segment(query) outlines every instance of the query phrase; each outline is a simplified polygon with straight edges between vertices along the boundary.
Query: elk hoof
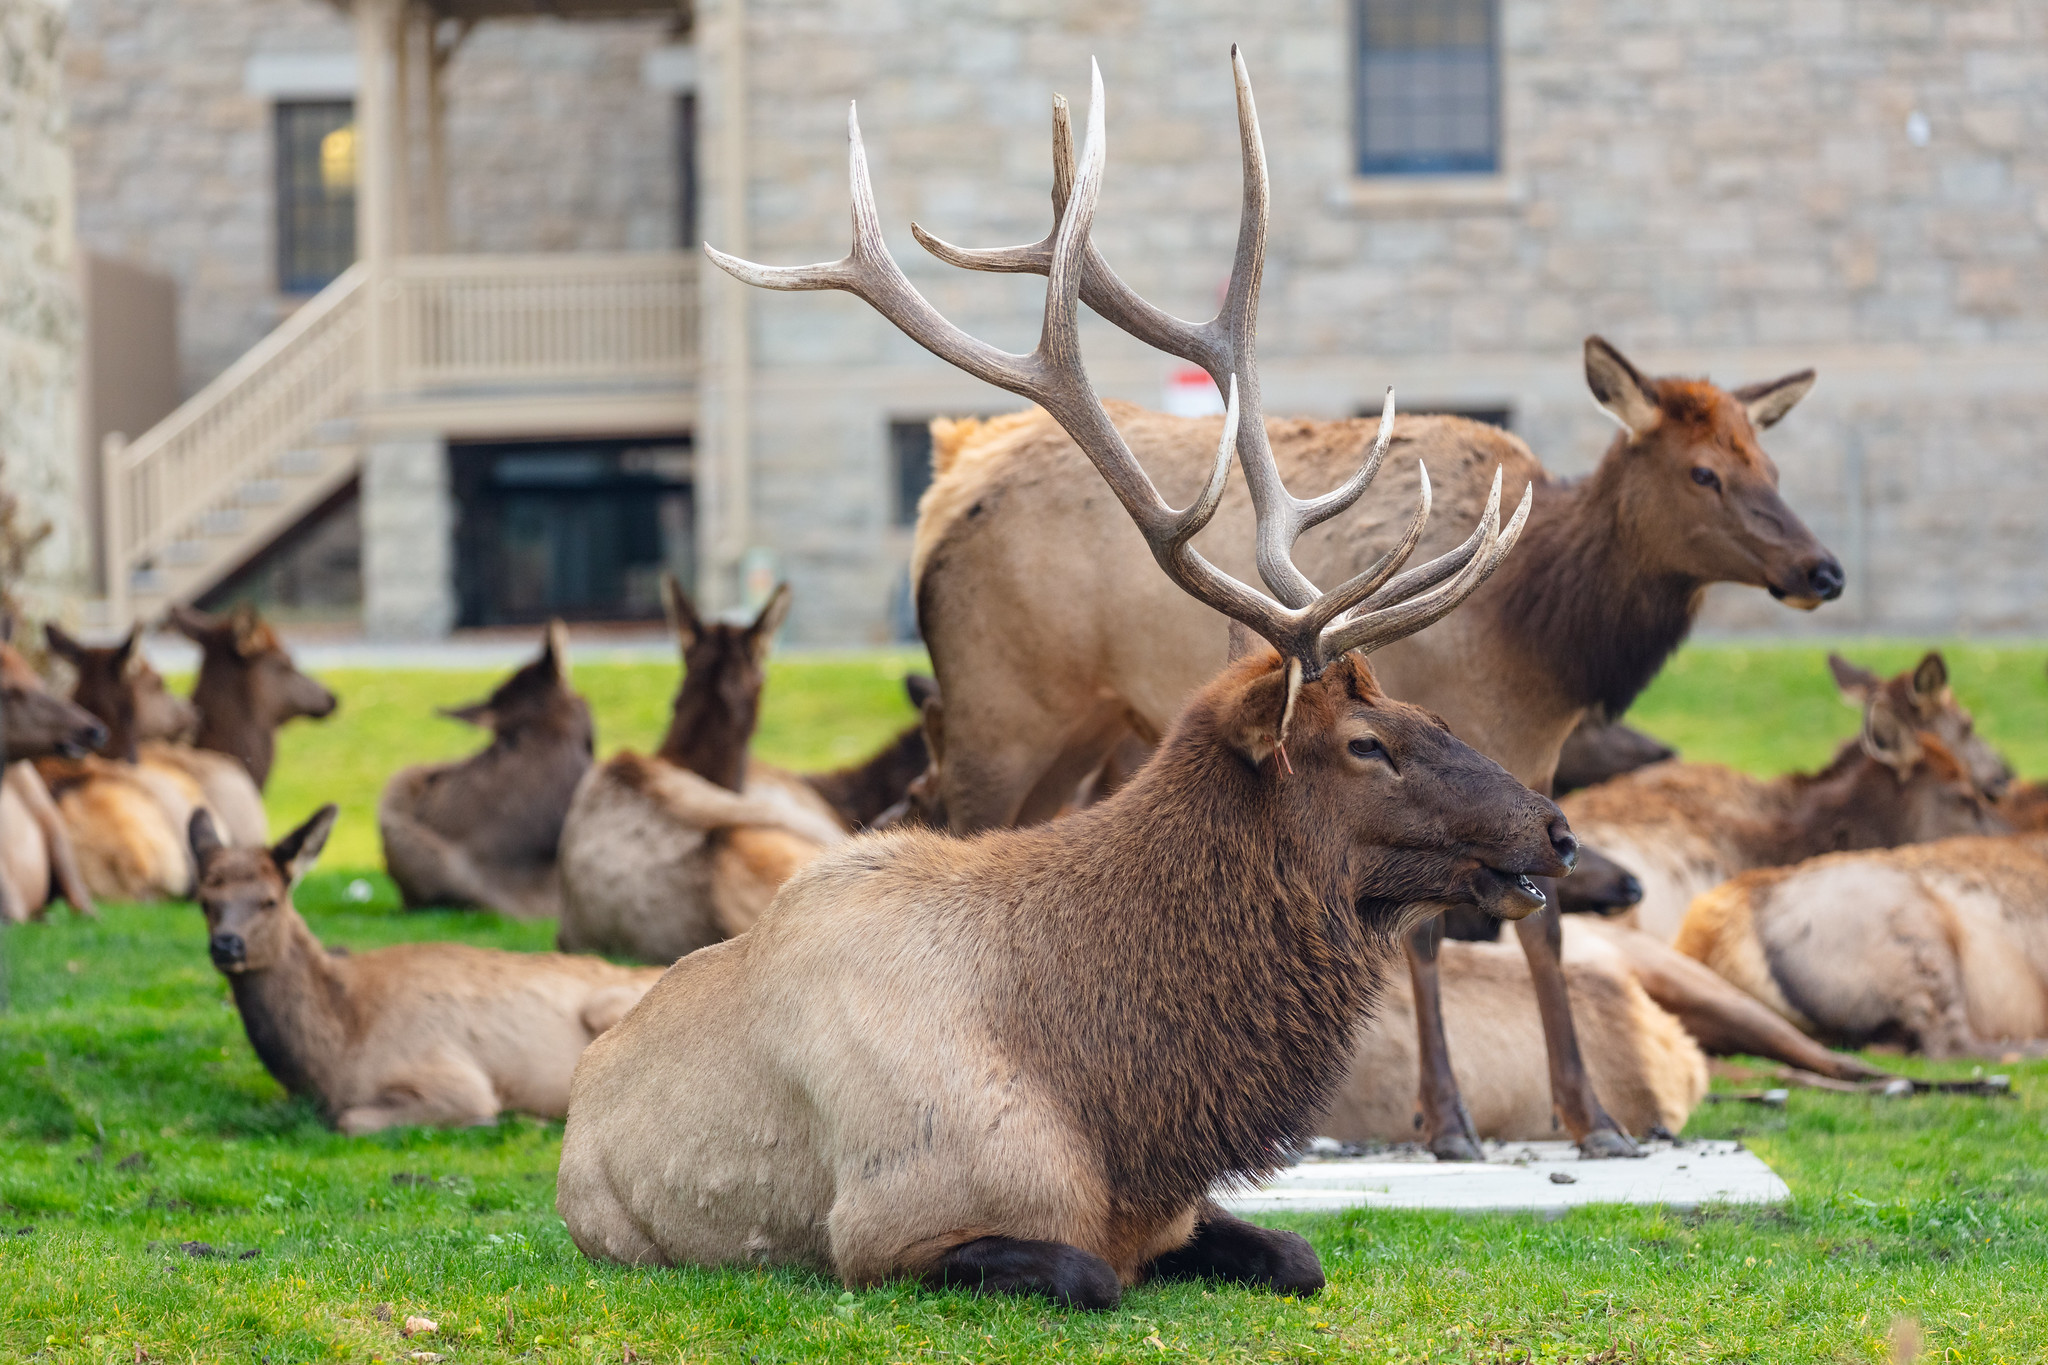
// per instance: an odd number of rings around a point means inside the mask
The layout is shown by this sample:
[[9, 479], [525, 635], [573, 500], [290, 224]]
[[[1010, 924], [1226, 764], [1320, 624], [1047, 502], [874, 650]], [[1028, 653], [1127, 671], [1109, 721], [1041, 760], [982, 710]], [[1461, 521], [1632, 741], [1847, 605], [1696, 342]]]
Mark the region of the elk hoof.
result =
[[1648, 1155], [1626, 1134], [1610, 1129], [1595, 1129], [1578, 1141], [1577, 1146], [1582, 1156], [1591, 1159], [1621, 1159], [1642, 1158]]
[[1214, 1279], [1264, 1289], [1278, 1294], [1306, 1297], [1319, 1292], [1326, 1282], [1318, 1256], [1306, 1238], [1295, 1232], [1261, 1227], [1207, 1204], [1189, 1244], [1156, 1259], [1145, 1269], [1148, 1280]]
[[1098, 1256], [1065, 1243], [991, 1236], [965, 1243], [946, 1254], [932, 1278], [938, 1285], [1017, 1295], [1039, 1293], [1065, 1307], [1095, 1311], [1116, 1308], [1121, 1296], [1121, 1283], [1112, 1267]]

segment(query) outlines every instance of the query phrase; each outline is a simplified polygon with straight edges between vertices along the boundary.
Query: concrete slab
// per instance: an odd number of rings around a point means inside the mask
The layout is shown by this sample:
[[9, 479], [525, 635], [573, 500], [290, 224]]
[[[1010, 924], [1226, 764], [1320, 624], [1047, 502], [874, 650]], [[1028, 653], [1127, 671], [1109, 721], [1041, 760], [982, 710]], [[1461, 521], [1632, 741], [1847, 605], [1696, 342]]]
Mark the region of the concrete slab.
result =
[[1354, 1208], [1404, 1208], [1473, 1211], [1530, 1211], [1556, 1215], [1571, 1207], [1588, 1204], [1662, 1205], [1685, 1210], [1706, 1203], [1771, 1204], [1790, 1200], [1790, 1189], [1756, 1154], [1733, 1141], [1649, 1142], [1649, 1155], [1639, 1160], [1586, 1160], [1567, 1142], [1488, 1144], [1484, 1163], [1438, 1163], [1426, 1153], [1391, 1153], [1362, 1158], [1306, 1159], [1257, 1189], [1221, 1196], [1223, 1206], [1239, 1213], [1333, 1211]]

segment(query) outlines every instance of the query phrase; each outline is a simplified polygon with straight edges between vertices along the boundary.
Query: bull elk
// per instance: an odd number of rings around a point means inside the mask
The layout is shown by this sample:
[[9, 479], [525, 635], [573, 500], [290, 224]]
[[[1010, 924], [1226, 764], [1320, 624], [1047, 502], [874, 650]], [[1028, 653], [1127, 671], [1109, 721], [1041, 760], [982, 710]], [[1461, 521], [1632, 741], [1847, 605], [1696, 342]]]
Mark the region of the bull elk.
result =
[[548, 623], [540, 656], [517, 670], [484, 701], [444, 711], [444, 715], [488, 730], [490, 745], [465, 760], [407, 768], [392, 777], [380, 798], [378, 821], [387, 867], [409, 906], [445, 904], [483, 906], [526, 919], [557, 916], [561, 906], [557, 853], [564, 821], [574, 792], [593, 759], [594, 731], [588, 703], [569, 686], [567, 628], [558, 620]]
[[[1205, 490], [1180, 512], [1162, 500], [1089, 385], [1078, 348], [1078, 304], [1104, 156], [1101, 75], [1094, 71], [1086, 146], [1053, 242], [1041, 338], [1030, 355], [1011, 355], [966, 335], [913, 289], [884, 246], [856, 120], [849, 114], [854, 249], [837, 264], [776, 270], [709, 252], [731, 275], [769, 289], [847, 289], [940, 358], [1046, 407], [1074, 434], [1174, 586], [1262, 637], [1183, 707], [1150, 763], [1115, 795], [1062, 821], [963, 841], [916, 829], [875, 834], [829, 849], [789, 883], [749, 933], [686, 956], [577, 1066], [558, 1186], [558, 1208], [586, 1254], [634, 1264], [760, 1262], [819, 1265], [857, 1286], [900, 1276], [1104, 1309], [1139, 1278], [1220, 1277], [1302, 1294], [1324, 1283], [1306, 1239], [1236, 1220], [1209, 1199], [1217, 1182], [1255, 1179], [1280, 1165], [1333, 1093], [1380, 981], [1386, 943], [1414, 923], [1416, 903], [1465, 902], [1514, 917], [1542, 904], [1534, 877], [1568, 870], [1576, 844], [1557, 811], [1422, 710], [1383, 693], [1364, 656], [1446, 615], [1492, 572], [1522, 529], [1527, 503], [1503, 526], [1495, 499], [1463, 545], [1405, 573], [1401, 551], [1325, 593], [1305, 585], [1291, 607], [1216, 568], [1188, 543], [1218, 510], [1235, 444], [1236, 385]], [[1261, 518], [1260, 540], [1284, 563], [1298, 524]], [[1246, 477], [1273, 481], [1271, 462], [1253, 455]], [[1404, 543], [1418, 543], [1429, 507], [1420, 503]], [[1245, 69], [1233, 51], [1241, 108], [1250, 109]], [[1345, 496], [1360, 493], [1379, 462], [1375, 453]]]
[[228, 980], [249, 1041], [268, 1072], [291, 1093], [314, 1099], [329, 1122], [350, 1135], [403, 1125], [463, 1126], [487, 1123], [508, 1108], [553, 1118], [565, 1112], [572, 1069], [585, 1046], [632, 1007], [660, 973], [657, 969], [619, 967], [594, 958], [506, 952], [449, 943], [408, 944], [340, 957], [325, 949], [291, 903], [292, 888], [317, 857], [334, 824], [338, 808], [328, 804], [270, 849], [225, 846], [204, 811], [195, 814], [189, 831], [212, 963]]
[[169, 622], [201, 648], [202, 657], [191, 700], [199, 716], [193, 742], [198, 749], [223, 753], [241, 762], [260, 791], [265, 786], [275, 758], [275, 730], [296, 717], [323, 719], [332, 714], [339, 703], [329, 690], [299, 670], [274, 630], [249, 606], [243, 603], [224, 615], [213, 615], [180, 605], [170, 609]]
[[[666, 611], [685, 669], [666, 735], [654, 755], [623, 752], [591, 767], [578, 785], [563, 825], [559, 853], [563, 905], [557, 945], [566, 951], [597, 951], [663, 963], [749, 928], [785, 881], [826, 847], [875, 822], [927, 767], [922, 728], [910, 727], [865, 763], [828, 773], [800, 775], [754, 759], [749, 752], [765, 678], [766, 651], [791, 602], [787, 584], [778, 588], [751, 624], [705, 623], [673, 576], [664, 579]], [[924, 680], [912, 680], [913, 705]]]
[[1560, 803], [1580, 835], [1636, 873], [1645, 887], [1633, 921], [1663, 942], [1672, 942], [1694, 896], [1747, 869], [1788, 865], [1826, 852], [1894, 846], [1965, 834], [1999, 833], [2007, 829], [1985, 784], [2003, 785], [2004, 761], [1975, 734], [1968, 713], [1954, 700], [1940, 655], [1931, 653], [1916, 667], [1887, 682], [1834, 656], [1831, 665], [1844, 695], [1864, 708], [1862, 730], [1823, 771], [1763, 781], [1712, 764], [1670, 763], [1656, 765], [1563, 798]]
[[[1373, 435], [1364, 421], [1264, 420], [1252, 351], [1268, 197], [1264, 155], [1248, 93], [1239, 98], [1243, 186], [1238, 255], [1221, 312], [1200, 326], [1175, 319], [1135, 295], [1091, 247], [1081, 264], [1080, 297], [1117, 328], [1206, 370], [1223, 393], [1236, 376], [1244, 416], [1236, 432], [1247, 492], [1225, 495], [1198, 551], [1232, 573], [1256, 571], [1279, 600], [1300, 607], [1310, 578], [1344, 579], [1408, 543], [1404, 508], [1429, 488], [1455, 519], [1478, 513], [1492, 468], [1534, 497], [1525, 552], [1446, 624], [1387, 648], [1375, 665], [1386, 691], [1439, 713], [1456, 733], [1538, 791], [1548, 791], [1563, 740], [1587, 712], [1619, 717], [1689, 631], [1706, 586], [1722, 580], [1759, 586], [1806, 609], [1840, 595], [1843, 571], [1778, 494], [1778, 472], [1757, 439], [1812, 387], [1812, 370], [1727, 392], [1704, 380], [1647, 377], [1598, 336], [1585, 343], [1585, 373], [1595, 397], [1622, 428], [1594, 474], [1570, 484], [1550, 477], [1517, 438], [1491, 427], [1451, 417], [1403, 419], [1391, 434], [1402, 460], [1365, 500], [1350, 468]], [[944, 700], [936, 803], [960, 834], [1049, 817], [1121, 732], [1101, 723], [1106, 707], [1150, 739], [1225, 657], [1225, 627], [1211, 608], [1137, 572], [1147, 548], [1097, 490], [1080, 448], [1053, 410], [996, 419], [968, 438], [922, 502], [912, 568], [919, 617]], [[1560, 966], [1558, 917], [1544, 914], [1517, 924], [1542, 1003], [1553, 1092], [1564, 1126], [1590, 1155], [1625, 1155], [1636, 1149], [1601, 1107], [1581, 1061]], [[1169, 491], [1202, 488], [1219, 423], [1111, 405], [1111, 425]], [[1477, 1157], [1439, 1036], [1426, 1046], [1423, 1096], [1429, 1143], [1441, 1157]], [[994, 251], [956, 248], [913, 226], [918, 242], [942, 259], [974, 270], [1046, 272], [1056, 239]], [[1059, 211], [1075, 182], [1067, 117], [1055, 104], [1053, 202]], [[1440, 929], [1429, 922], [1410, 943], [1426, 987]], [[1274, 548], [1328, 522], [1305, 540], [1299, 569]], [[1311, 499], [1290, 496], [1282, 483], [1331, 489]], [[1248, 536], [1252, 520], [1277, 531]]]
[[49, 757], [79, 758], [104, 744], [106, 728], [78, 706], [46, 691], [40, 679], [12, 645], [13, 619], [0, 616], [0, 879], [0, 923], [18, 923], [41, 915], [55, 889], [80, 916], [94, 914], [94, 899], [83, 876], [67, 828], [32, 760]]

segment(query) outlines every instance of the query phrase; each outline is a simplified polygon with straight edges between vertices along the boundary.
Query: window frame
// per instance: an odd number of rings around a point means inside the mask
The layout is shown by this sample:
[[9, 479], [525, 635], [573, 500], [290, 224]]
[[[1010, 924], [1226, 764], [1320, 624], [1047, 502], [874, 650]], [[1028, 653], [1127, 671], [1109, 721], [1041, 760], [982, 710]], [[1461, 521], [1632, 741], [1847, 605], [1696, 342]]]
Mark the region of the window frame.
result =
[[340, 232], [346, 237], [348, 261], [331, 273], [301, 269], [307, 263], [299, 254], [312, 246], [301, 239], [297, 227], [303, 167], [292, 156], [298, 145], [290, 122], [307, 110], [347, 111], [347, 118], [329, 131], [354, 124], [357, 101], [351, 97], [326, 96], [305, 98], [277, 98], [273, 103], [272, 119], [275, 270], [277, 289], [287, 295], [310, 295], [318, 292], [347, 269], [359, 255], [355, 221], [356, 186], [348, 191]]
[[[1351, 175], [1355, 181], [1418, 184], [1503, 179], [1507, 170], [1505, 114], [1505, 61], [1502, 37], [1502, 0], [1479, 0], [1487, 7], [1488, 151], [1485, 159], [1444, 156], [1370, 157], [1367, 146], [1366, 65], [1370, 49], [1367, 43], [1367, 9], [1375, 0], [1351, 0], [1350, 85]], [[1448, 49], [1409, 49], [1423, 51]]]

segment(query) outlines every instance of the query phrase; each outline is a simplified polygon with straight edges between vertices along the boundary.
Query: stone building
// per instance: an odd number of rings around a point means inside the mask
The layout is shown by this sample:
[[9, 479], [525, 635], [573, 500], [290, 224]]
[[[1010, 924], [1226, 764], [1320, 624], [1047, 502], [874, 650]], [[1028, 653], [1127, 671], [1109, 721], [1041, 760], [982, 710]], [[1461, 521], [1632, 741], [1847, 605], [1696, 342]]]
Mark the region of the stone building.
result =
[[[78, 503], [75, 461], [79, 315], [71, 224], [71, 169], [66, 152], [60, 57], [64, 18], [61, 5], [45, 0], [0, 0], [0, 480], [0, 495], [0, 550], [0, 592], [15, 597], [34, 615], [47, 615], [80, 591], [87, 563], [85, 527]], [[15, 581], [15, 547], [37, 537]]]
[[[1259, 7], [1150, 0], [719, 0], [561, 4], [544, 20], [514, 0], [381, 0], [73, 0], [69, 75], [84, 243], [176, 280], [179, 366], [188, 393], [217, 377], [275, 326], [338, 334], [284, 258], [311, 241], [334, 271], [359, 247], [379, 281], [355, 326], [383, 349], [366, 378], [329, 381], [320, 419], [243, 445], [242, 465], [148, 483], [175, 443], [143, 434], [121, 464], [118, 591], [135, 603], [279, 578], [292, 546], [362, 544], [362, 609], [372, 630], [417, 633], [565, 608], [614, 614], [652, 609], [651, 572], [687, 567], [709, 601], [728, 604], [779, 572], [796, 584], [792, 634], [811, 643], [871, 642], [897, 629], [926, 418], [1016, 405], [928, 356], [850, 297], [749, 292], [678, 251], [698, 238], [768, 263], [831, 259], [845, 247], [844, 108], [856, 97], [890, 245], [920, 288], [970, 332], [1022, 349], [1035, 331], [1040, 280], [960, 274], [917, 249], [909, 222], [970, 245], [1035, 240], [1048, 220], [1050, 94], [1085, 100], [1089, 56], [1100, 59], [1108, 92], [1109, 172], [1095, 239], [1124, 276], [1162, 307], [1206, 314], [1228, 270], [1239, 193], [1228, 45], [1243, 44], [1258, 96], [1274, 191], [1260, 346], [1269, 413], [1350, 415], [1393, 383], [1406, 407], [1494, 414], [1564, 473], [1590, 467], [1612, 432], [1583, 391], [1579, 341], [1597, 330], [1647, 368], [1742, 383], [1813, 365], [1820, 385], [1770, 438], [1790, 498], [1850, 569], [1846, 599], [1803, 619], [1750, 592], [1718, 598], [1710, 619], [1728, 628], [1933, 633], [2048, 629], [2048, 458], [2048, 2], [1756, 0], [1714, 6], [1606, 0], [1277, 0]], [[1206, 400], [1172, 363], [1097, 325], [1087, 338], [1099, 390], [1154, 405]], [[517, 361], [500, 334], [526, 327], [595, 341], [600, 358]], [[342, 210], [292, 187], [354, 181], [382, 154], [390, 181]], [[152, 499], [189, 484], [180, 522], [133, 535]], [[551, 278], [560, 296], [542, 326], [516, 303]], [[199, 471], [204, 442], [188, 432], [179, 467]], [[409, 96], [375, 113], [366, 81]]]

